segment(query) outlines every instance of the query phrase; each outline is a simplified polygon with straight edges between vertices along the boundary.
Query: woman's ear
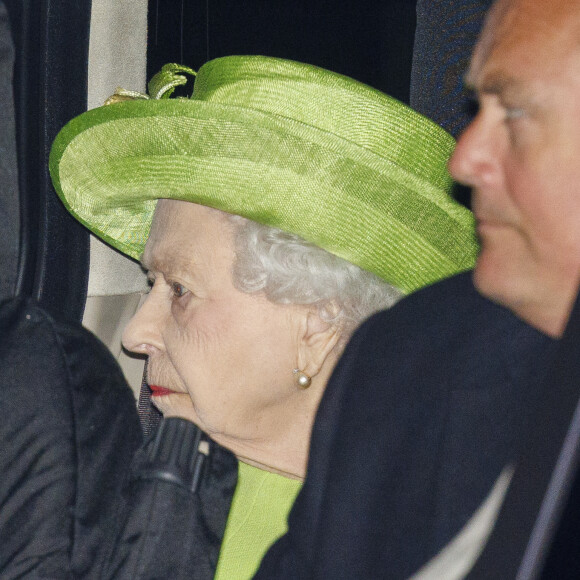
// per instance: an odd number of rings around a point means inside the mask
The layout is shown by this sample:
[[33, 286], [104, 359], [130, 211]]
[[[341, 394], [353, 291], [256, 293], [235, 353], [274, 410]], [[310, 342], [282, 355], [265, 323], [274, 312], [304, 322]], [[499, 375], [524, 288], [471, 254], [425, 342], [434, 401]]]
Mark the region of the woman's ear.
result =
[[300, 370], [312, 378], [320, 372], [324, 365], [331, 355], [335, 358], [334, 350], [342, 334], [342, 329], [340, 325], [330, 322], [326, 322], [320, 315], [317, 309], [313, 309], [307, 313], [301, 342], [298, 355], [298, 363]]

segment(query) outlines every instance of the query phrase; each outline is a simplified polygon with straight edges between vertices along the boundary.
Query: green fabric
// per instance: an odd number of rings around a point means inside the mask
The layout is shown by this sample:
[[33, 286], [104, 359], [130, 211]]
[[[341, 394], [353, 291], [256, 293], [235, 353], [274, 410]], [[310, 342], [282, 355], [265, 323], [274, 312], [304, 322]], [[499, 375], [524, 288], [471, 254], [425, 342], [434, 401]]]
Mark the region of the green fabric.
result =
[[251, 578], [256, 571], [263, 556], [271, 544], [287, 531], [286, 518], [303, 483], [239, 462], [238, 481], [228, 519], [217, 568], [215, 580], [243, 580]]
[[[138, 259], [142, 253], [158, 198], [182, 199], [221, 209], [298, 235], [340, 257], [374, 273], [406, 293], [474, 266], [477, 250], [472, 213], [449, 197], [452, 182], [445, 166], [455, 143], [452, 137], [435, 124], [389, 96], [349, 78], [302, 63], [256, 56], [220, 58], [205, 64], [197, 74], [193, 95], [188, 99], [139, 99], [120, 102], [87, 112], [73, 120], [59, 133], [51, 151], [50, 168], [55, 188], [68, 210], [92, 231], [120, 251]], [[181, 81], [168, 68], [156, 84], [170, 89]]]

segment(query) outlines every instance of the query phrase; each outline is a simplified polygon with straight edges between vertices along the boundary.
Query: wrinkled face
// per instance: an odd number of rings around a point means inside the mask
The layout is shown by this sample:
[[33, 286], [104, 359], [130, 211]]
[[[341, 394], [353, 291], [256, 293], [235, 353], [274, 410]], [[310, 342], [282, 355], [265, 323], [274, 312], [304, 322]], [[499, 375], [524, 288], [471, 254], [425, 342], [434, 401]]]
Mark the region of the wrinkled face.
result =
[[531, 324], [557, 337], [564, 328], [577, 289], [580, 270], [580, 4], [575, 0], [501, 0], [495, 6], [474, 53], [467, 80], [476, 93], [480, 108], [477, 116], [461, 137], [450, 163], [450, 169], [455, 179], [472, 187], [472, 207], [476, 218], [481, 251], [474, 273], [474, 283], [483, 294], [508, 307]]
[[304, 317], [304, 307], [273, 304], [261, 296], [242, 293], [233, 286], [231, 270], [234, 258], [233, 227], [222, 212], [191, 203], [162, 199], [158, 204], [143, 258], [152, 286], [146, 301], [125, 330], [123, 342], [128, 350], [149, 355], [148, 378], [150, 384], [165, 388], [175, 394], [153, 396], [162, 410], [182, 407], [182, 415], [191, 419], [218, 440], [227, 438], [250, 440], [268, 435], [268, 429], [281, 428], [279, 416], [292, 419], [292, 399], [298, 395], [292, 372], [297, 365], [297, 344]]

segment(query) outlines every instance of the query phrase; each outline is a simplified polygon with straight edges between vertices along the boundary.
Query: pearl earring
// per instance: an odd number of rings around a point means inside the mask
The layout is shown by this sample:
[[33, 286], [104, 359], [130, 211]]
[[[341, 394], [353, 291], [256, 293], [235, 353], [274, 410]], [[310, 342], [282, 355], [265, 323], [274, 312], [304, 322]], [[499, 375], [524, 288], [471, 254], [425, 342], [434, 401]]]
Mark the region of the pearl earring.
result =
[[298, 387], [302, 389], [307, 389], [311, 384], [311, 377], [299, 369], [297, 368], [292, 371], [295, 376], [295, 380]]

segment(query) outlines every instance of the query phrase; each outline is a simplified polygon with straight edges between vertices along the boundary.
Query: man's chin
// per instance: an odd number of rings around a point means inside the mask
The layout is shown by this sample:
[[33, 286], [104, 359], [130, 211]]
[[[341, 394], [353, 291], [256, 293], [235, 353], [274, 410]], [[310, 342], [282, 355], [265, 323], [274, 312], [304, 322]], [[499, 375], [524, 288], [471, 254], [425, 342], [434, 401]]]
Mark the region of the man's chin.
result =
[[473, 283], [478, 292], [487, 299], [510, 310], [517, 316], [529, 323], [535, 325], [528, 320], [527, 309], [533, 304], [536, 293], [531, 284], [529, 274], [517, 269], [518, 263], [514, 258], [511, 263], [505, 255], [495, 256], [490, 252], [480, 254], [473, 273]]
[[493, 261], [493, 257], [489, 258], [486, 253], [482, 253], [478, 258], [472, 276], [474, 286], [481, 295], [496, 303], [508, 306], [509, 302], [507, 294], [508, 272], [502, 273], [502, 269], [498, 265], [497, 261]]

